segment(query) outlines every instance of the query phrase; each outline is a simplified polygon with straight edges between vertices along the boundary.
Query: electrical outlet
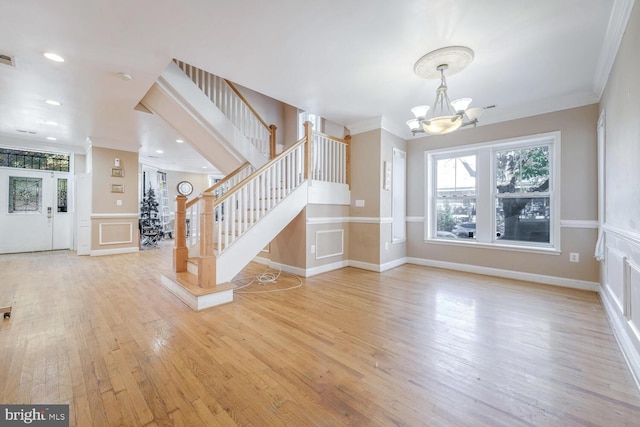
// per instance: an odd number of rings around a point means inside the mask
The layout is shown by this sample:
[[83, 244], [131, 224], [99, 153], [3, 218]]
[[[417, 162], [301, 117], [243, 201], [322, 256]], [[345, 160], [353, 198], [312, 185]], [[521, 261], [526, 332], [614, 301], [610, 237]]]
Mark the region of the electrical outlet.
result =
[[385, 242], [385, 250], [387, 250], [388, 252], [389, 248], [389, 242]]
[[122, 206], [122, 200], [117, 200], [116, 203], [117, 206]]
[[313, 255], [316, 251], [316, 247], [315, 245], [311, 245], [310, 250]]
[[355, 200], [355, 206], [358, 207], [364, 207], [365, 205], [365, 200]]
[[570, 256], [569, 258], [570, 262], [579, 262], [579, 253], [572, 252], [571, 254], [570, 252]]

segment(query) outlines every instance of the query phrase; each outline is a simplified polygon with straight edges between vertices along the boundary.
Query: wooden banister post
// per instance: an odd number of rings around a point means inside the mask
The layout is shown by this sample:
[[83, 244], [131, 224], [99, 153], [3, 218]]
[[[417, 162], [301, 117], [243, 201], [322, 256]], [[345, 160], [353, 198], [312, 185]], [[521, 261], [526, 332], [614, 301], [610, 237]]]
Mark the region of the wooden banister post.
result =
[[177, 195], [176, 200], [177, 204], [175, 216], [175, 240], [173, 254], [173, 268], [175, 273], [187, 271], [187, 267], [188, 249], [186, 245], [186, 207], [187, 197], [183, 195]]
[[311, 153], [312, 153], [311, 146], [313, 138], [312, 131], [312, 123], [309, 121], [305, 121], [304, 124], [306, 142], [305, 146], [304, 155], [305, 158], [304, 163], [304, 175], [305, 179], [310, 179], [311, 175], [310, 168], [312, 164]]
[[198, 260], [198, 285], [203, 288], [214, 287], [216, 284], [216, 258], [214, 252], [214, 223], [215, 221], [214, 208], [215, 195], [210, 192], [205, 192], [202, 196], [202, 210], [200, 216], [200, 230], [198, 230], [200, 237], [200, 257]]
[[346, 143], [346, 166], [345, 164], [346, 170], [346, 183], [350, 189], [351, 177], [351, 135], [346, 135], [344, 139], [345, 139]]
[[270, 159], [271, 159], [275, 158], [277, 154], [276, 151], [277, 150], [276, 143], [276, 134], [277, 126], [276, 126], [272, 124], [269, 126], [270, 132]]

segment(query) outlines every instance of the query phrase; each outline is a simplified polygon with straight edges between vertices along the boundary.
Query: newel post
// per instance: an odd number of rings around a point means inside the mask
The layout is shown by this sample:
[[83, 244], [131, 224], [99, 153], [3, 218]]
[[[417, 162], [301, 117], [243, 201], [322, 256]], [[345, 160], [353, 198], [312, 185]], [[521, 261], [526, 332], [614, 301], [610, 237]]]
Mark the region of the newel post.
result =
[[214, 205], [215, 197], [212, 192], [205, 192], [202, 197], [202, 210], [200, 216], [200, 230], [198, 230], [200, 237], [200, 256], [198, 260], [198, 285], [204, 288], [216, 286], [216, 259], [214, 253], [214, 223], [215, 219], [214, 212]]
[[186, 245], [186, 207], [187, 197], [183, 195], [176, 196], [177, 203], [175, 217], [175, 240], [173, 254], [173, 268], [175, 273], [187, 271], [187, 267], [188, 249]]
[[348, 186], [348, 188], [350, 188], [351, 178], [351, 135], [346, 135], [344, 139], [345, 139], [346, 143], [346, 160], [345, 158], [346, 164], [346, 183]]
[[276, 143], [276, 134], [277, 126], [273, 125], [269, 125], [270, 133], [270, 159], [271, 159], [275, 158], [277, 154], [276, 151], [277, 150]]
[[304, 151], [304, 179], [310, 179], [311, 175], [310, 168], [312, 164], [312, 160], [311, 157], [312, 153], [311, 146], [313, 138], [312, 133], [312, 123], [309, 121], [304, 121], [304, 130], [306, 141]]

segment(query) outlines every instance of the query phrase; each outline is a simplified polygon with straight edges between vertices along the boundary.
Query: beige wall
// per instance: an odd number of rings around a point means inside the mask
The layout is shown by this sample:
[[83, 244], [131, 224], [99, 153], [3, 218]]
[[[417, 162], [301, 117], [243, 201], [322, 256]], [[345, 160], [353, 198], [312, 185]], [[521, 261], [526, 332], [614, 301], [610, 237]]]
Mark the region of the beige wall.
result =
[[193, 190], [192, 194], [188, 196], [188, 200], [192, 199], [209, 187], [208, 175], [195, 173], [186, 172], [166, 171], [167, 176], [168, 196], [170, 204], [170, 208], [172, 212], [175, 212], [175, 201], [177, 194], [177, 184], [183, 181], [189, 181], [193, 186]]
[[[91, 162], [92, 198], [91, 220], [92, 234], [91, 251], [100, 251], [119, 250], [138, 247], [138, 213], [139, 209], [138, 186], [138, 153], [97, 147], [92, 147], [87, 157]], [[124, 171], [124, 177], [112, 177], [112, 169], [115, 165], [115, 158], [120, 159], [120, 166]], [[124, 193], [112, 193], [111, 188], [113, 184], [124, 185]], [[117, 201], [121, 201], [120, 206]]]
[[[598, 116], [598, 105], [581, 107], [507, 122], [461, 130], [448, 135], [425, 137], [408, 142], [408, 216], [424, 217], [425, 151], [445, 147], [456, 147], [477, 143], [488, 142], [555, 131], [561, 131], [561, 220], [595, 221], [597, 217], [597, 143], [596, 124]], [[477, 248], [441, 243], [429, 243], [424, 241], [424, 222], [413, 222], [408, 224], [409, 242], [407, 252], [409, 257], [523, 272], [591, 282], [597, 282], [599, 267], [593, 256], [597, 234], [592, 224], [581, 228], [561, 228], [561, 255], [519, 252], [488, 248]], [[580, 263], [569, 263], [569, 252], [581, 253]]]
[[[382, 130], [378, 129], [351, 136], [351, 196], [350, 215], [353, 221], [349, 224], [350, 248], [349, 258], [353, 261], [376, 265], [380, 265], [380, 257], [381, 235], [380, 226], [381, 166], [381, 139]], [[360, 208], [355, 206], [356, 200], [364, 200], [365, 206]]]
[[282, 102], [237, 84], [236, 87], [249, 103], [268, 125], [274, 125], [277, 127], [276, 136], [276, 144], [285, 144], [284, 136], [287, 123], [286, 123], [285, 108], [286, 104]]

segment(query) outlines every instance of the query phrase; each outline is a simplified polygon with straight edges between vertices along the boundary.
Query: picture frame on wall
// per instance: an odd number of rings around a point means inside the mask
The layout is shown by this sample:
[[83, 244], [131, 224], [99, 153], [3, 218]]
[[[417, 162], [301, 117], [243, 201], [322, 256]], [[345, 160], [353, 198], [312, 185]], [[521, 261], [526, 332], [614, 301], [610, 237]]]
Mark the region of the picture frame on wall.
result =
[[115, 167], [111, 169], [111, 176], [114, 177], [124, 177], [124, 169], [116, 167]]
[[124, 184], [112, 184], [111, 187], [111, 193], [124, 193], [125, 191], [125, 189]]

